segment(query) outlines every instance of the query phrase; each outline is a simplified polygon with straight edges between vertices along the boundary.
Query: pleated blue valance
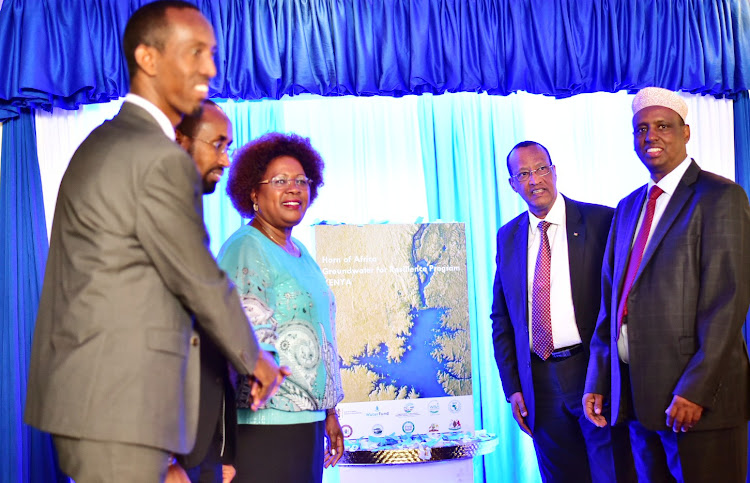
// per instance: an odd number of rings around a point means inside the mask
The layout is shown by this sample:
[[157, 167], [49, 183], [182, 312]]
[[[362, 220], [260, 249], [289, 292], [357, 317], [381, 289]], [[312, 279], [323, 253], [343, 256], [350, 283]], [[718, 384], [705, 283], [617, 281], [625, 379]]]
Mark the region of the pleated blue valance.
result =
[[[399, 96], [426, 92], [485, 91], [502, 96], [518, 90], [560, 97], [586, 92], [634, 89], [649, 85], [716, 95], [733, 95], [750, 87], [750, 9], [744, 0], [198, 0], [194, 1], [214, 26], [218, 41], [218, 75], [211, 83], [211, 96], [235, 99], [279, 98], [286, 94], [313, 93], [327, 96], [350, 95], [378, 95]], [[121, 35], [129, 15], [148, 0], [4, 0], [0, 15], [0, 121], [16, 115], [18, 106], [48, 109], [52, 106], [73, 108], [80, 104], [104, 101], [124, 95], [128, 89], [127, 70], [121, 54]]]

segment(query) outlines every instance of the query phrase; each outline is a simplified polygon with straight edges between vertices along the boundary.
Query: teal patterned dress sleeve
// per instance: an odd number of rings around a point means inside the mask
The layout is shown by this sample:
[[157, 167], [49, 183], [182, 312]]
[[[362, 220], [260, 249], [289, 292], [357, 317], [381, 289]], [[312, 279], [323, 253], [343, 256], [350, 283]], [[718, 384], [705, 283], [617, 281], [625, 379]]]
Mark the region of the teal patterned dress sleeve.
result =
[[219, 262], [220, 266], [234, 282], [246, 315], [254, 330], [261, 348], [274, 354], [278, 363], [278, 356], [275, 348], [278, 324], [274, 318], [271, 308], [276, 305], [275, 292], [268, 289], [273, 286], [273, 280], [269, 262], [261, 245], [260, 240], [254, 237], [238, 237], [236, 232], [224, 245], [219, 255]]

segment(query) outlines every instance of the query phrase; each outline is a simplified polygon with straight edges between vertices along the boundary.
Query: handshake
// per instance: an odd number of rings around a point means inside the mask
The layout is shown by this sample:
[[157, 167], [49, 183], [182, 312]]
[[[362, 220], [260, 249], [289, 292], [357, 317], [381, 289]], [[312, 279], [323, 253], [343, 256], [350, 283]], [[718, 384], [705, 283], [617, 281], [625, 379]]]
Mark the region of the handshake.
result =
[[268, 352], [261, 349], [258, 354], [258, 358], [253, 372], [249, 379], [251, 387], [248, 403], [251, 409], [255, 411], [260, 408], [274, 395], [285, 378], [291, 374], [290, 369], [286, 366], [279, 367], [276, 363], [274, 357]]

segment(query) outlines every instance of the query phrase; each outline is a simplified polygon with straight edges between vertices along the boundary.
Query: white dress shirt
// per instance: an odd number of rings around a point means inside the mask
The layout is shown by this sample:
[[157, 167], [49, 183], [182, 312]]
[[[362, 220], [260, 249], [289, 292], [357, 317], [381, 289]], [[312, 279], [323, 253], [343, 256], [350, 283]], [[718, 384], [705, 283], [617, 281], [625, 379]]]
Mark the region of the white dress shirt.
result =
[[552, 224], [547, 231], [551, 249], [550, 296], [550, 308], [554, 348], [559, 349], [576, 345], [582, 342], [576, 322], [572, 296], [566, 224], [566, 211], [563, 197], [558, 195], [551, 209], [543, 220], [538, 218], [529, 211], [529, 222], [527, 272], [529, 340], [530, 348], [532, 348], [532, 322], [531, 318], [532, 308], [533, 282], [541, 237], [541, 233], [538, 227], [539, 221], [546, 221]]
[[153, 103], [142, 97], [132, 93], [128, 93], [125, 97], [124, 102], [130, 102], [146, 110], [157, 122], [167, 137], [175, 142], [176, 138], [174, 127], [169, 119], [164, 112], [163, 112]]
[[[689, 156], [656, 184], [652, 179], [648, 179], [647, 194], [655, 184], [657, 186], [664, 191], [657, 199], [654, 211], [654, 215], [644, 250], [644, 254], [647, 248], [655, 229], [679, 183], [691, 163], [691, 159]], [[629, 363], [629, 354], [627, 338], [627, 324], [622, 324], [620, 334], [618, 341], [618, 354], [622, 362]], [[640, 229], [645, 215], [648, 196], [646, 196], [644, 201], [636, 228], [631, 243], [631, 251], [634, 244], [636, 236]], [[618, 313], [619, 306], [611, 309], [611, 313]], [[619, 305], [621, 295], [617, 299]]]

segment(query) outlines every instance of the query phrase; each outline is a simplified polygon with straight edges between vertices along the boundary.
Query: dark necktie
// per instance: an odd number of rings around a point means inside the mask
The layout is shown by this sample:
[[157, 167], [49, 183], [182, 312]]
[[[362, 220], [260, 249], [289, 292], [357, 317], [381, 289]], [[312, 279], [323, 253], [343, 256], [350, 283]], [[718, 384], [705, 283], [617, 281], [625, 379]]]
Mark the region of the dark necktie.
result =
[[643, 221], [632, 248], [628, 264], [625, 281], [623, 287], [619, 303], [617, 338], [619, 338], [624, 317], [627, 315], [627, 299], [642, 260], [654, 216], [655, 208], [657, 199], [664, 191], [655, 184], [649, 192], [645, 215]]
[[545, 221], [541, 221], [538, 226], [540, 231], [540, 243], [535, 268], [534, 279], [532, 289], [532, 349], [541, 359], [546, 360], [554, 350], [551, 322], [550, 296], [551, 250], [547, 232], [551, 224]]

